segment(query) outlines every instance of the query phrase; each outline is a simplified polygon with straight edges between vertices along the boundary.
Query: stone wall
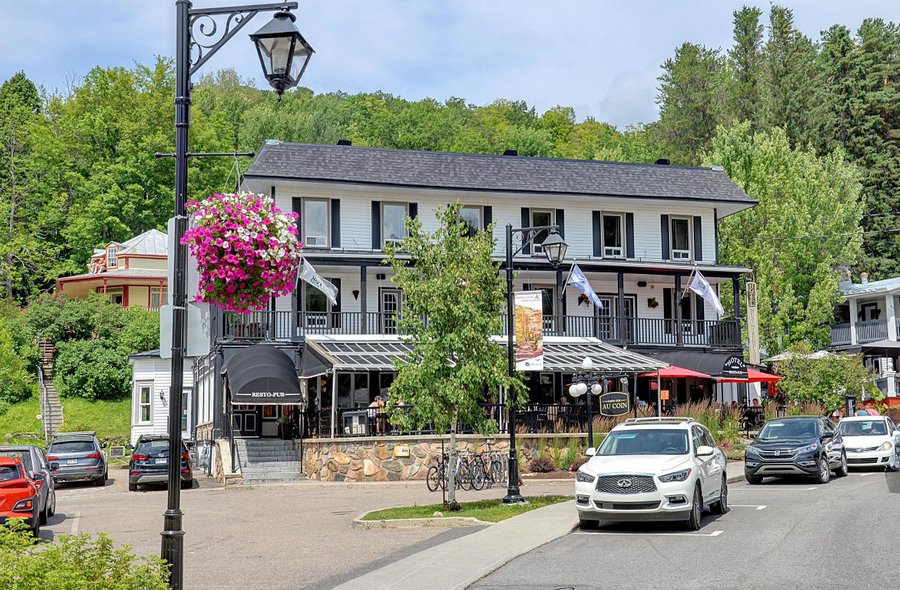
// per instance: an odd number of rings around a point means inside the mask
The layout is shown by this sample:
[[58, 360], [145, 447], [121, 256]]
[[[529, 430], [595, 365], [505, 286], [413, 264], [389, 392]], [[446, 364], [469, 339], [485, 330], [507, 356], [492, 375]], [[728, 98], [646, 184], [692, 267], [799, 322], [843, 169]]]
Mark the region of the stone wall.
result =
[[[308, 439], [297, 441], [304, 473], [310, 480], [327, 481], [383, 481], [424, 480], [431, 465], [438, 461], [443, 448], [446, 453], [449, 449], [449, 436], [391, 436], [387, 437], [368, 437]], [[575, 439], [579, 454], [583, 454], [586, 434], [517, 434], [517, 445], [520, 450], [519, 460], [520, 470], [526, 470], [528, 463], [539, 449], [567, 448], [571, 439]], [[457, 440], [457, 452], [483, 452], [489, 450], [507, 455], [509, 451], [508, 437], [504, 435], [487, 439], [479, 435], [458, 435]]]

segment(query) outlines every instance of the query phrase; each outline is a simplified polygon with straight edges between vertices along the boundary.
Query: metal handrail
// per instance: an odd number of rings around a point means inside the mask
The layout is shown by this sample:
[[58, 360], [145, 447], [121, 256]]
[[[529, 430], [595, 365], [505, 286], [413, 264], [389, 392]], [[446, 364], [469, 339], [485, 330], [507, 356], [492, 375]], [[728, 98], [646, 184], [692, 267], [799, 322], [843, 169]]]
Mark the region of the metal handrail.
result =
[[47, 398], [46, 386], [44, 381], [43, 370], [39, 362], [37, 367], [40, 396], [40, 403], [42, 419], [42, 427], [45, 441], [45, 445], [49, 445], [50, 441], [50, 428], [48, 424], [49, 405], [49, 401]]

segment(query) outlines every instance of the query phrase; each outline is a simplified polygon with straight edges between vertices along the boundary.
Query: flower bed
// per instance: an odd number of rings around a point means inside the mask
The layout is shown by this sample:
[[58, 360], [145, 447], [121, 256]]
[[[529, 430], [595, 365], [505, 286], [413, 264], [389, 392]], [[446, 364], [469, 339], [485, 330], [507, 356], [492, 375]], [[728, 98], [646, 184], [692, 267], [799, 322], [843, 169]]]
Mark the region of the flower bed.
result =
[[226, 310], [241, 313], [265, 310], [271, 298], [289, 294], [295, 285], [301, 250], [296, 224], [297, 213], [283, 213], [268, 196], [251, 193], [215, 194], [200, 201], [188, 201], [186, 210], [192, 215], [193, 225], [185, 234], [181, 244], [188, 244], [192, 255], [196, 258], [200, 275], [198, 299]]

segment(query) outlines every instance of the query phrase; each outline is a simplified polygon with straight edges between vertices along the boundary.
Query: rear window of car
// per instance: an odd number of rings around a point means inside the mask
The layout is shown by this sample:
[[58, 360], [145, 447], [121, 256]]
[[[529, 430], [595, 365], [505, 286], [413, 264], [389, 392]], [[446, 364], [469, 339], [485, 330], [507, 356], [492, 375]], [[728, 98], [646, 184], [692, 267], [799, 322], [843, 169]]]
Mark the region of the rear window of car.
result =
[[54, 453], [65, 453], [88, 452], [94, 451], [95, 447], [92, 441], [60, 441], [51, 443], [49, 452]]
[[136, 452], [139, 454], [145, 454], [156, 453], [163, 450], [168, 450], [169, 446], [169, 440], [151, 440], [149, 441], [142, 441], [138, 446]]
[[14, 466], [0, 466], [0, 482], [14, 480], [19, 478], [19, 474], [18, 469]]
[[3, 451], [0, 451], [0, 457], [6, 457], [13, 458], [18, 457], [22, 462], [26, 469], [30, 471], [34, 468], [32, 468], [30, 452], [26, 451], [16, 451], [7, 450]]

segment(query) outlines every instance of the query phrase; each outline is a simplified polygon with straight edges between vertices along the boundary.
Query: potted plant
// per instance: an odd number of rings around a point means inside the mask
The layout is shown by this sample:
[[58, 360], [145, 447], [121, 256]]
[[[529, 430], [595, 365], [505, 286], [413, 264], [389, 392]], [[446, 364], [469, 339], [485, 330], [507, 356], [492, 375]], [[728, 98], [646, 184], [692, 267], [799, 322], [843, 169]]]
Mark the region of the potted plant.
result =
[[289, 440], [293, 439], [294, 422], [292, 412], [290, 411], [282, 413], [277, 420], [279, 431], [279, 435], [282, 440]]

